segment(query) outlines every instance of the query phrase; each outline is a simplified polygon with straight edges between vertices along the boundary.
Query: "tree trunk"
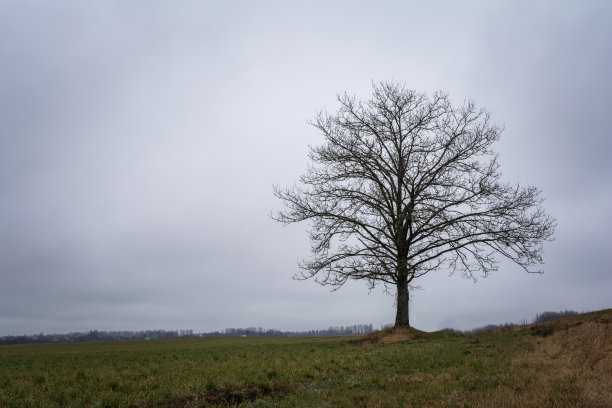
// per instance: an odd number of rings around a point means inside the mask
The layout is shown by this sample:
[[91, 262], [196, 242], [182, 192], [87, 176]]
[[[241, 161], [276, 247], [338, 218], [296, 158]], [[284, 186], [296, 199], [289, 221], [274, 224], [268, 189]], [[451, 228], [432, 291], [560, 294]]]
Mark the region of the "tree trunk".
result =
[[395, 327], [410, 327], [409, 320], [409, 295], [407, 277], [405, 276], [399, 279], [397, 283], [397, 300], [396, 298], [397, 307]]

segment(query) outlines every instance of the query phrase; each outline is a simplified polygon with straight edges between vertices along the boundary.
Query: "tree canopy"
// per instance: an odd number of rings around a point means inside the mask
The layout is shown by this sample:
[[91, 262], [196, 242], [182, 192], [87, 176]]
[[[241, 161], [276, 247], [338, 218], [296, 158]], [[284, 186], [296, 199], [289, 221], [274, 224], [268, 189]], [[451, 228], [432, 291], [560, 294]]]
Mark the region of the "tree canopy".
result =
[[297, 185], [290, 188], [275, 187], [274, 193], [286, 206], [274, 218], [285, 224], [304, 221], [311, 222], [310, 236], [313, 257], [302, 262], [296, 278], [313, 278], [321, 284], [338, 288], [350, 279], [364, 279], [372, 288], [380, 283], [397, 290], [396, 326], [409, 326], [408, 310], [409, 290], [415, 279], [435, 270], [459, 271], [464, 277], [476, 279], [477, 274], [484, 276], [497, 269], [500, 256], [510, 259], [528, 272], [542, 272], [536, 266], [542, 264], [543, 242], [552, 239], [556, 221], [543, 210], [541, 192], [537, 187], [502, 183], [497, 154], [491, 148], [500, 137], [502, 129], [491, 122], [490, 114], [470, 101], [454, 107], [447, 94], [439, 91], [429, 96], [393, 82], [374, 83], [372, 97], [364, 103], [345, 93], [337, 98], [341, 107], [334, 114], [322, 110], [311, 123], [323, 134], [326, 143], [310, 148], [311, 163]]

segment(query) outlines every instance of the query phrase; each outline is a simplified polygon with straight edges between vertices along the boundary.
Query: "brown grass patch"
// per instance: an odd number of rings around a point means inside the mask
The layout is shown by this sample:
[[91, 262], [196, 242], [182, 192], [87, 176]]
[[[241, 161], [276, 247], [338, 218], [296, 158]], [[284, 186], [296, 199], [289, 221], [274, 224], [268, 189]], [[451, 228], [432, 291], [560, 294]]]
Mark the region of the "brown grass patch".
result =
[[558, 407], [585, 406], [597, 408], [612, 407], [612, 309], [581, 315], [569, 316], [550, 322], [526, 327], [528, 335], [524, 341], [529, 347], [520, 352], [515, 353], [511, 363], [512, 370], [521, 371], [521, 376], [515, 385], [500, 387], [490, 402], [491, 406], [550, 406]]
[[394, 327], [370, 333], [358, 339], [352, 340], [349, 343], [361, 345], [368, 347], [380, 346], [397, 343], [406, 342], [425, 336], [428, 333], [412, 328], [403, 328]]

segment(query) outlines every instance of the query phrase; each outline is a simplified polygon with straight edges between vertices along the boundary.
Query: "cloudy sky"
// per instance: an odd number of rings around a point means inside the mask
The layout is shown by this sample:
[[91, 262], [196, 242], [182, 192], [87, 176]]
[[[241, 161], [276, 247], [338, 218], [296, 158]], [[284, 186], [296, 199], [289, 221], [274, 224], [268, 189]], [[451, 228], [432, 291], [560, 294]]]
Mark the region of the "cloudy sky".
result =
[[394, 298], [377, 289], [369, 294], [364, 282], [354, 282], [333, 293], [311, 281], [292, 281], [299, 260], [309, 256], [308, 225], [281, 226], [269, 218], [282, 205], [272, 196], [272, 184], [291, 185], [306, 168], [308, 147], [322, 142], [322, 136], [306, 122], [321, 108], [337, 109], [336, 94], [346, 91], [367, 99], [372, 81], [395, 80], [421, 91], [445, 90], [459, 103], [469, 97], [490, 111], [495, 122], [506, 127], [497, 148], [505, 181], [540, 186], [546, 199], [545, 207], [558, 221], [556, 240], [546, 246], [544, 275], [527, 274], [512, 264], [502, 263], [499, 271], [474, 283], [442, 270], [422, 278], [410, 304], [411, 323], [419, 329], [462, 328], [531, 318], [540, 311], [567, 309], [586, 311], [612, 307], [611, 215], [612, 187], [612, 112], [612, 3], [605, 1], [476, 2], [324, 1], [293, 2], [283, 1], [1, 1], [0, 6], [0, 335], [91, 330], [191, 328], [196, 331], [251, 326], [294, 330], [360, 323], [379, 325], [394, 321]]

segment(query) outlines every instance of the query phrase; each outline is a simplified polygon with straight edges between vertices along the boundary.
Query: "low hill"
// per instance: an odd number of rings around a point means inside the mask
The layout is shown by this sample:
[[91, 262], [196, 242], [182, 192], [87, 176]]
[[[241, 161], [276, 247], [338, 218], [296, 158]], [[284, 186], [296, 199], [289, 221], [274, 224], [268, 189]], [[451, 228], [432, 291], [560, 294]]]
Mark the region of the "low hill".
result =
[[[569, 406], [612, 407], [612, 308], [589, 313], [569, 315], [547, 322], [498, 329], [472, 334], [460, 334], [446, 330], [428, 333], [411, 328], [391, 328], [370, 333], [351, 342], [367, 347], [387, 346], [394, 343], [427, 342], [435, 342], [444, 339], [449, 341], [450, 337], [472, 339], [473, 350], [463, 350], [465, 355], [485, 352], [483, 348], [496, 348], [505, 343], [514, 343], [514, 347], [504, 351], [509, 353], [510, 369], [515, 370], [518, 366], [524, 371], [523, 380], [508, 388], [503, 386], [490, 402], [492, 406]], [[560, 387], [571, 391], [572, 397], [538, 398], [547, 394], [543, 391], [556, 387]]]

